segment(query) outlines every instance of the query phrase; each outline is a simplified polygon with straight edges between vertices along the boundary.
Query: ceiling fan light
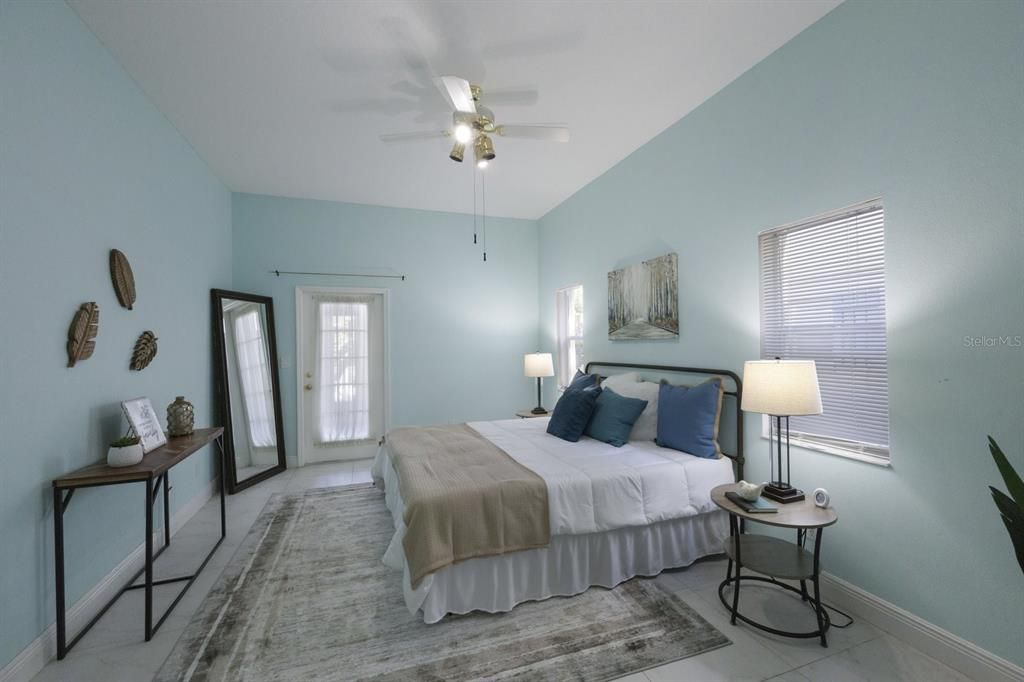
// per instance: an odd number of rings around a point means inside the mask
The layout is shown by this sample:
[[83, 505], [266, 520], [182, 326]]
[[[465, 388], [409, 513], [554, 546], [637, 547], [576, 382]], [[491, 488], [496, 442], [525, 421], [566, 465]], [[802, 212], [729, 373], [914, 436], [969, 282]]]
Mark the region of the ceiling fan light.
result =
[[449, 155], [450, 159], [456, 162], [462, 162], [464, 157], [465, 144], [457, 141], [454, 145]]
[[494, 149], [493, 143], [489, 136], [485, 134], [478, 135], [474, 144], [474, 153], [478, 166], [482, 168], [487, 165], [480, 166], [481, 161], [487, 162], [493, 160], [496, 155]]
[[464, 144], [469, 142], [472, 138], [472, 130], [470, 126], [463, 122], [455, 124], [454, 131], [454, 136], [458, 143]]
[[489, 163], [488, 160], [484, 159], [481, 159], [477, 161], [477, 167], [480, 169], [486, 169]]

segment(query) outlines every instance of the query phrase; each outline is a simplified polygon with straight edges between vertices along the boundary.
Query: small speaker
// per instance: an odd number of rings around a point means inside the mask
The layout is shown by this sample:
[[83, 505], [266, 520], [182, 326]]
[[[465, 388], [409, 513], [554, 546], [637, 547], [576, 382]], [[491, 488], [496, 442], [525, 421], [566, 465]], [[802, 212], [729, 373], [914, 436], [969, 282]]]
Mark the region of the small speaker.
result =
[[826, 489], [822, 488], [817, 488], [813, 493], [813, 498], [815, 506], [822, 508], [828, 508], [830, 501], [830, 497]]

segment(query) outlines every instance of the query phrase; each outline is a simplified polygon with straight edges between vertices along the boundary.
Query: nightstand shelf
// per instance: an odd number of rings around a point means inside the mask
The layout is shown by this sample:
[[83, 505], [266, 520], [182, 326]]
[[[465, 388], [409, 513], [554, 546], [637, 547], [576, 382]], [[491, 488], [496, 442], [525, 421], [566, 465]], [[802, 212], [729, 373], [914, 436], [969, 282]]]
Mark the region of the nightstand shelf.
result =
[[[726, 554], [733, 561], [737, 561], [737, 556], [742, 556], [743, 567], [759, 573], [779, 578], [795, 580], [810, 579], [814, 576], [814, 557], [809, 551], [790, 542], [766, 535], [743, 534], [728, 538], [725, 547]], [[740, 552], [736, 551], [736, 541], [740, 542]]]

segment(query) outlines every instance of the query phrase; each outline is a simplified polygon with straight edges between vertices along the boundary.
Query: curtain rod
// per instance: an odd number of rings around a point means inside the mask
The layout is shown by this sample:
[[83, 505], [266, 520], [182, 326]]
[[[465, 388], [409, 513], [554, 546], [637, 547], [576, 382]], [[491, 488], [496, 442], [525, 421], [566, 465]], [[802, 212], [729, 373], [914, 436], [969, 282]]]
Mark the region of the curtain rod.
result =
[[322, 276], [355, 277], [399, 279], [403, 281], [407, 278], [405, 275], [360, 274], [352, 273], [307, 272], [295, 271], [286, 271], [272, 270], [268, 273], [274, 274], [279, 277], [282, 275], [299, 275]]

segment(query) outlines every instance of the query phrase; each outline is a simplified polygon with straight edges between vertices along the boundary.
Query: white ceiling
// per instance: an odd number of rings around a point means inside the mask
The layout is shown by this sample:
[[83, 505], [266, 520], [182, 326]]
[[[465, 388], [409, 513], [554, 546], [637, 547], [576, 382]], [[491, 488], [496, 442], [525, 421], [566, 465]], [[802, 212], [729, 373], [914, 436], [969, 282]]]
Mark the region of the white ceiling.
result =
[[[224, 182], [234, 191], [469, 213], [473, 210], [472, 163], [455, 164], [446, 157], [451, 143], [442, 139], [384, 145], [378, 134], [445, 128], [451, 120], [429, 74], [462, 76], [484, 87], [484, 103], [492, 106], [499, 123], [569, 123], [572, 137], [568, 144], [497, 138], [497, 160], [487, 170], [487, 214], [537, 219], [687, 113], [840, 3], [836, 0], [560, 1], [483, 2], [325, 1], [285, 2], [256, 1], [154, 2], [107, 0], [71, 0], [71, 5]], [[487, 99], [488, 90], [535, 88], [536, 101], [508, 94], [504, 103]]]

